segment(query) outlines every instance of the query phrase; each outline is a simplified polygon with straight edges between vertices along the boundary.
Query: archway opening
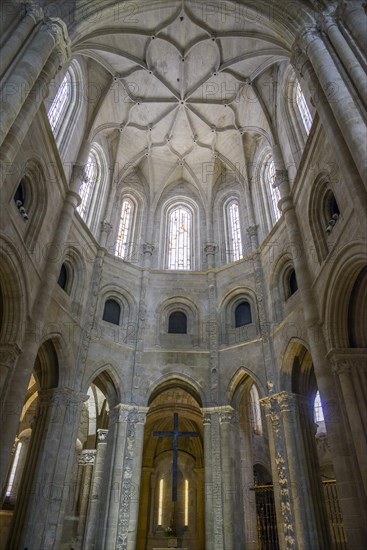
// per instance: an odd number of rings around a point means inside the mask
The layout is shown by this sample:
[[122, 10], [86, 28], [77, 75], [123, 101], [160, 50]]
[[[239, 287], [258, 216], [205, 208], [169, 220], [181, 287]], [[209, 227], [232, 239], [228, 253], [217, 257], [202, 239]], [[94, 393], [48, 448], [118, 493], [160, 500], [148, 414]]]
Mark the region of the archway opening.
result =
[[[144, 550], [167, 547], [167, 545], [176, 543], [193, 550], [201, 550], [204, 546], [204, 473], [203, 450], [203, 429], [202, 416], [198, 399], [179, 384], [168, 384], [160, 393], [156, 392], [151, 400], [145, 426], [142, 477], [141, 485], [137, 550]], [[177, 445], [177, 454], [175, 458], [175, 445]]]

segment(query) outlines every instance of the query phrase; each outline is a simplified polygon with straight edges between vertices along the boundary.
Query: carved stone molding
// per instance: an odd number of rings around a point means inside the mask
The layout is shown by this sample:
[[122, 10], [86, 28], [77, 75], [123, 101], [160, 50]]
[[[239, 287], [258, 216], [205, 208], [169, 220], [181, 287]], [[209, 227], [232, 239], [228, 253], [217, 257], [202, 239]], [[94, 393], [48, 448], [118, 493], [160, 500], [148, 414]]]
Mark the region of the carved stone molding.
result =
[[11, 368], [13, 367], [17, 359], [21, 353], [21, 348], [15, 343], [10, 344], [2, 344], [0, 347], [0, 364], [5, 365]]
[[43, 27], [45, 31], [49, 33], [52, 37], [54, 41], [54, 48], [57, 53], [59, 58], [59, 62], [61, 66], [65, 64], [71, 57], [71, 42], [69, 38], [66, 24], [59, 18], [53, 17], [45, 19]]
[[149, 408], [135, 405], [125, 404], [120, 403], [110, 410], [109, 414], [111, 421], [132, 422], [140, 424], [144, 424], [146, 417]]

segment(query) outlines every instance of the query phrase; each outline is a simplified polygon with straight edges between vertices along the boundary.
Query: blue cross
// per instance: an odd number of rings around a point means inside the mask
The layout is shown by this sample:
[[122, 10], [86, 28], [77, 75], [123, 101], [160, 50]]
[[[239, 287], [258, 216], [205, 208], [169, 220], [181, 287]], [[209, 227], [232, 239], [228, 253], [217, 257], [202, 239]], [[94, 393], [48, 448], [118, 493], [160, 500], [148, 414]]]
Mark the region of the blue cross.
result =
[[196, 432], [178, 432], [178, 413], [174, 413], [174, 426], [173, 431], [153, 431], [153, 436], [173, 437], [173, 456], [172, 479], [172, 501], [175, 502], [177, 501], [177, 485], [178, 453], [178, 437], [183, 436], [197, 437], [200, 435]]

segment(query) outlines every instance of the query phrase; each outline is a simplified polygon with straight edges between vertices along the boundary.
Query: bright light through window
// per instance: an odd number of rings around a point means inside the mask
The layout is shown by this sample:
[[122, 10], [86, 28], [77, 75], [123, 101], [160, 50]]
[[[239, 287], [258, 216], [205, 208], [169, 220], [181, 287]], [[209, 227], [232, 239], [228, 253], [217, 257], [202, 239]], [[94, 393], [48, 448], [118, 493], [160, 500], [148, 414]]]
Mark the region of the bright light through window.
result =
[[297, 82], [296, 87], [296, 102], [307, 134], [309, 134], [312, 124], [312, 117], [308, 107], [303, 93], [300, 86], [299, 82]]
[[278, 187], [274, 187], [276, 173], [275, 166], [273, 160], [269, 160], [266, 164], [265, 171], [265, 177], [266, 183], [270, 191], [271, 203], [273, 216], [275, 223], [281, 217], [281, 213], [278, 207], [278, 203], [280, 199], [280, 195]]
[[256, 434], [261, 435], [262, 433], [262, 429], [261, 410], [258, 391], [254, 383], [250, 391], [250, 398], [251, 416], [251, 420], [253, 429]]
[[229, 230], [230, 261], [236, 261], [243, 258], [242, 243], [239, 214], [239, 207], [237, 201], [231, 201], [228, 206]]
[[124, 200], [122, 206], [121, 216], [120, 221], [115, 251], [116, 255], [124, 259], [127, 259], [129, 252], [129, 238], [131, 231], [132, 220], [134, 207], [130, 200]]
[[163, 514], [163, 500], [164, 484], [164, 480], [162, 479], [160, 479], [159, 484], [159, 490], [158, 509], [158, 525], [162, 526]]
[[14, 459], [9, 478], [8, 485], [6, 491], [6, 495], [7, 497], [11, 496], [14, 484], [14, 481], [17, 468], [20, 456], [21, 446], [22, 448], [22, 443], [18, 442], [15, 454]]
[[48, 116], [52, 131], [56, 134], [65, 113], [68, 105], [71, 99], [71, 78], [69, 72], [67, 72], [62, 82], [54, 99], [48, 112]]
[[319, 391], [318, 390], [315, 397], [314, 406], [314, 418], [315, 422], [324, 422], [324, 416], [323, 412], [321, 399]]
[[189, 482], [186, 478], [184, 488], [185, 493], [184, 496], [184, 523], [185, 527], [187, 527], [189, 522]]
[[179, 206], [170, 212], [169, 217], [169, 229], [168, 233], [169, 237], [168, 248], [168, 269], [176, 269], [187, 270], [191, 269], [191, 243], [192, 221], [192, 215], [189, 209], [183, 206]]
[[99, 160], [96, 153], [92, 150], [88, 158], [87, 164], [85, 166], [84, 170], [84, 174], [83, 181], [79, 193], [81, 197], [81, 204], [77, 208], [78, 212], [85, 221], [87, 218], [90, 206], [94, 188], [99, 181], [100, 177], [101, 169], [100, 165]]

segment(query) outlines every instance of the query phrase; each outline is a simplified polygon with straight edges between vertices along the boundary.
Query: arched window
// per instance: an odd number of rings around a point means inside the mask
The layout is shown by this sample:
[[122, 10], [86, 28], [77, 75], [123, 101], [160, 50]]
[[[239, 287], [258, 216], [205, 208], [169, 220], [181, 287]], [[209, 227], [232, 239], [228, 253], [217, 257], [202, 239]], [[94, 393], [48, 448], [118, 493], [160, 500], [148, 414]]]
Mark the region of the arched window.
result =
[[258, 391], [256, 385], [252, 384], [250, 391], [250, 416], [252, 428], [256, 434], [261, 435], [262, 433], [262, 428], [261, 409]]
[[26, 208], [26, 196], [27, 198], [26, 189], [27, 185], [25, 180], [22, 177], [14, 195], [14, 199], [17, 209], [18, 207], [19, 212], [26, 222], [29, 218]]
[[56, 136], [60, 128], [69, 106], [72, 100], [72, 80], [73, 74], [70, 68], [66, 73], [56, 94], [53, 100], [50, 108], [48, 112], [48, 116], [52, 131], [55, 136]]
[[169, 211], [168, 220], [168, 241], [167, 268], [169, 269], [186, 270], [191, 270], [192, 260], [192, 213], [190, 209], [183, 205], [178, 205]]
[[278, 207], [278, 203], [280, 199], [280, 195], [278, 187], [274, 187], [275, 181], [276, 172], [274, 163], [270, 155], [264, 161], [262, 174], [263, 184], [265, 188], [271, 213], [271, 217], [274, 224], [279, 220], [281, 213]]
[[102, 148], [97, 143], [93, 143], [90, 152], [87, 162], [84, 168], [83, 179], [79, 192], [81, 198], [81, 202], [77, 209], [78, 213], [88, 225], [91, 231], [95, 234], [99, 229], [99, 224], [105, 192], [107, 179], [106, 174], [107, 170], [106, 163]]
[[112, 324], [119, 325], [120, 321], [121, 307], [117, 301], [113, 299], [108, 299], [105, 303], [103, 314], [103, 320]]
[[66, 291], [68, 282], [68, 271], [66, 266], [64, 262], [61, 266], [61, 267], [57, 283], [62, 289]]
[[330, 234], [339, 218], [340, 214], [340, 210], [337, 202], [335, 196], [331, 190], [327, 194], [325, 200], [325, 217], [327, 221], [326, 234]]
[[238, 305], [237, 306], [235, 310], [235, 327], [237, 328], [252, 323], [251, 307], [249, 303], [247, 301], [243, 301]]
[[129, 199], [123, 200], [120, 220], [116, 244], [115, 250], [115, 254], [120, 257], [126, 260], [130, 259], [133, 245], [131, 241], [131, 237], [132, 233], [135, 211], [135, 207], [133, 202]]
[[240, 224], [239, 209], [238, 201], [234, 199], [227, 204], [226, 209], [227, 226], [228, 238], [228, 252], [227, 256], [229, 261], [236, 261], [243, 258], [243, 252], [241, 230]]
[[316, 423], [319, 422], [324, 422], [324, 416], [323, 412], [321, 399], [319, 391], [317, 391], [314, 402], [314, 420]]
[[158, 526], [162, 526], [163, 516], [163, 509], [164, 489], [164, 480], [162, 477], [159, 481], [158, 503]]
[[298, 289], [298, 285], [296, 277], [296, 274], [294, 269], [292, 269], [289, 274], [288, 285], [288, 296], [290, 296], [294, 294]]
[[300, 85], [297, 80], [295, 88], [295, 98], [298, 109], [305, 129], [307, 134], [309, 134], [312, 124], [312, 117]]
[[185, 313], [180, 311], [177, 311], [170, 314], [169, 318], [168, 333], [177, 334], [187, 334], [187, 318]]

